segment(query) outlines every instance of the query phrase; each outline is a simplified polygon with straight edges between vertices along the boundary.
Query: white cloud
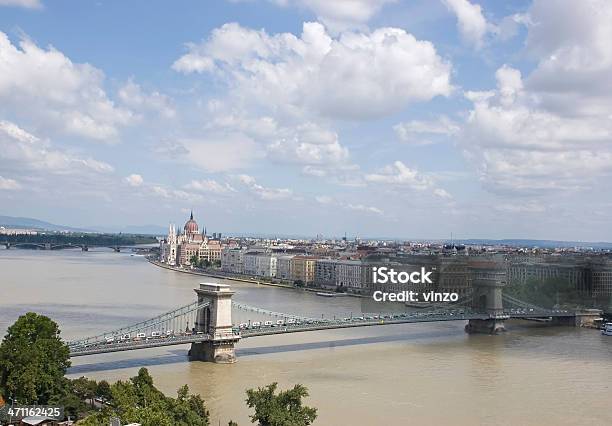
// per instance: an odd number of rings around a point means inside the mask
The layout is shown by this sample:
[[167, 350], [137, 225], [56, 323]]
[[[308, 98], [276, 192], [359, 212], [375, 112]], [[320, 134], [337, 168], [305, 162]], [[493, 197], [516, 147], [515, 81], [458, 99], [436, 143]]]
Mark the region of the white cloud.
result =
[[404, 185], [416, 190], [424, 190], [433, 186], [433, 183], [430, 178], [422, 175], [416, 170], [410, 168], [400, 161], [396, 161], [391, 165], [387, 166], [382, 169], [380, 173], [374, 174], [368, 174], [364, 177], [366, 181], [374, 183], [382, 183]]
[[140, 86], [131, 79], [118, 91], [119, 97], [124, 104], [133, 109], [143, 111], [151, 111], [156, 112], [162, 116], [168, 118], [173, 118], [176, 114], [176, 112], [169, 97], [156, 91], [149, 93], [145, 93]]
[[141, 175], [137, 174], [131, 174], [125, 178], [125, 180], [130, 186], [137, 187], [142, 185], [144, 181]]
[[26, 8], [31, 9], [38, 9], [42, 8], [42, 3], [38, 0], [0, 0], [0, 6], [13, 6]]
[[118, 128], [132, 122], [132, 113], [128, 110], [116, 107], [107, 96], [102, 87], [104, 76], [102, 72], [89, 64], [77, 64], [52, 47], [41, 49], [29, 39], [22, 39], [18, 47], [12, 44], [5, 33], [0, 32], [0, 103], [4, 112], [10, 112], [24, 120], [35, 122], [38, 128], [44, 128], [78, 136], [110, 142], [118, 137]]
[[384, 213], [382, 210], [376, 207], [372, 206], [368, 206], [361, 204], [346, 204], [346, 208], [350, 210], [359, 211], [361, 212], [372, 213], [379, 215], [383, 215]]
[[596, 115], [565, 116], [546, 108], [539, 93], [527, 91], [524, 87], [520, 72], [504, 65], [497, 72], [497, 89], [492, 96], [470, 96], [474, 105], [469, 114], [461, 136], [466, 154], [478, 167], [482, 180], [487, 188], [497, 192], [544, 193], [554, 190], [577, 189], [592, 186], [594, 178], [612, 173], [612, 109], [608, 117]]
[[198, 194], [194, 194], [186, 191], [173, 189], [160, 185], [154, 185], [150, 187], [150, 191], [155, 195], [163, 199], [176, 200], [195, 202], [202, 200], [202, 196]]
[[467, 0], [442, 0], [446, 7], [456, 15], [459, 32], [464, 41], [479, 50], [483, 46], [486, 33], [491, 30], [491, 25], [487, 23], [480, 5], [471, 3]]
[[612, 39], [612, 3], [604, 0], [586, 0], [578, 4], [570, 0], [535, 0], [527, 12], [517, 18], [528, 30], [525, 49], [538, 61], [535, 69], [524, 79], [519, 71], [505, 65], [496, 71], [497, 90], [482, 92], [469, 92], [465, 95], [474, 104], [461, 135], [465, 155], [476, 165], [485, 188], [498, 193], [548, 195], [597, 187], [612, 176], [612, 52], [609, 47]]
[[113, 167], [106, 163], [87, 157], [82, 157], [60, 149], [54, 149], [49, 141], [38, 138], [11, 122], [5, 121], [0, 121], [0, 169], [11, 170], [21, 173], [25, 171], [35, 171], [56, 174], [74, 174], [87, 172], [102, 173], [113, 172]]
[[243, 184], [254, 194], [259, 198], [263, 200], [269, 201], [274, 200], [282, 200], [287, 199], [292, 197], [293, 191], [289, 189], [285, 188], [270, 188], [257, 184], [255, 178], [251, 176], [242, 174], [237, 176], [239, 181]]
[[369, 213], [379, 215], [384, 215], [384, 211], [378, 207], [365, 205], [360, 203], [356, 203], [354, 204], [336, 200], [329, 196], [321, 195], [323, 196], [315, 196], [315, 201], [320, 204], [328, 206], [339, 207], [346, 210]]
[[[305, 23], [302, 34], [299, 38], [290, 33], [269, 34], [262, 30], [255, 31], [233, 23], [214, 29], [209, 39], [197, 45], [189, 45], [189, 53], [175, 62], [173, 68], [184, 73], [218, 70], [236, 97], [246, 103], [254, 103], [290, 116], [302, 116], [307, 113], [314, 117], [320, 115], [338, 118], [367, 119], [382, 116], [399, 110], [414, 102], [427, 101], [438, 95], [448, 96], [452, 90], [450, 79], [451, 65], [440, 57], [432, 43], [418, 40], [412, 35], [399, 28], [381, 28], [369, 33], [347, 32], [334, 39], [320, 23]], [[203, 62], [214, 62], [214, 67], [198, 65]]]
[[[318, 20], [325, 24], [328, 29], [335, 33], [354, 28], [364, 28], [366, 23], [375, 15], [376, 15], [385, 4], [396, 2], [398, 0], [267, 0], [270, 2], [282, 7], [287, 7], [291, 6], [311, 10], [316, 16]], [[253, 0], [228, 0], [231, 2], [247, 2]]]
[[[214, 60], [212, 58], [201, 56], [196, 51], [182, 56], [173, 63], [172, 67], [175, 71], [187, 73], [196, 72], [201, 73], [215, 70]], [[194, 44], [188, 44], [189, 49], [193, 49], [197, 46]]]
[[328, 171], [322, 168], [321, 168], [308, 165], [302, 168], [302, 173], [308, 176], [320, 177], [324, 177], [328, 175]]
[[226, 183], [223, 184], [211, 179], [205, 179], [203, 180], [193, 180], [185, 186], [186, 189], [195, 190], [201, 192], [208, 193], [223, 194], [236, 191], [233, 187]]
[[441, 198], [450, 199], [452, 198], [451, 194], [446, 191], [446, 190], [440, 188], [436, 188], [433, 190], [433, 194]]
[[255, 159], [263, 157], [263, 153], [259, 146], [251, 138], [239, 133], [211, 133], [196, 139], [184, 139], [168, 141], [158, 146], [156, 150], [159, 154], [172, 160], [190, 164], [207, 172], [220, 172], [247, 168]]
[[612, 54], [609, 44], [612, 39], [612, 3], [605, 0], [583, 0], [578, 8], [575, 1], [561, 0], [540, 1], [536, 0], [528, 12], [529, 20], [526, 50], [540, 59], [536, 68], [526, 80], [525, 85], [528, 90], [537, 92], [542, 106], [563, 116], [598, 116], [609, 119], [612, 115]]
[[353, 167], [349, 162], [349, 149], [340, 143], [337, 133], [324, 126], [312, 121], [286, 120], [286, 123], [281, 123], [275, 118], [269, 115], [250, 115], [261, 113], [261, 111], [248, 112], [229, 105], [229, 101], [222, 101], [217, 100], [209, 102], [207, 108], [212, 117], [205, 126], [212, 131], [233, 132], [239, 131], [262, 146], [262, 152], [275, 162], [303, 165], [309, 171], [317, 169], [313, 174], [324, 175], [332, 169], [347, 169]]
[[395, 125], [393, 129], [401, 141], [416, 145], [428, 145], [437, 142], [442, 138], [455, 135], [459, 132], [460, 126], [444, 115], [435, 120], [425, 121], [415, 120]]
[[16, 190], [21, 188], [21, 186], [16, 180], [8, 178], [6, 178], [0, 175], [0, 190]]
[[267, 151], [272, 159], [279, 159], [285, 162], [293, 162], [308, 165], [332, 165], [339, 166], [347, 163], [349, 156], [348, 149], [340, 144], [336, 133], [322, 128], [314, 123], [305, 123], [294, 129], [285, 129], [278, 134], [278, 139], [267, 145]]
[[[337, 0], [333, 1], [325, 0], [294, 0], [293, 2], [314, 12], [319, 20], [325, 24], [332, 31], [337, 32], [356, 27], [361, 27], [380, 11], [385, 4], [394, 2], [397, 0]], [[291, 1], [285, 0], [280, 0], [280, 3], [288, 3]]]
[[542, 213], [546, 211], [546, 207], [543, 205], [535, 201], [527, 201], [529, 202], [513, 203], [506, 203], [496, 204], [493, 206], [494, 210], [502, 212], [517, 213], [521, 214], [524, 213]]
[[329, 204], [334, 200], [329, 196], [316, 196], [315, 199], [318, 203], [323, 204]]
[[227, 102], [217, 101], [209, 101], [208, 110], [210, 114], [210, 120], [206, 124], [206, 128], [213, 130], [220, 129], [227, 131], [239, 131], [255, 139], [268, 141], [277, 137], [281, 132], [286, 133], [287, 131], [281, 128], [279, 124], [275, 118], [267, 115], [259, 116], [251, 116], [245, 111], [227, 107]]
[[392, 185], [406, 187], [416, 191], [430, 191], [434, 195], [441, 198], [452, 198], [450, 194], [446, 191], [436, 187], [434, 180], [430, 177], [422, 174], [415, 169], [411, 169], [400, 161], [395, 161], [394, 163], [385, 167], [378, 173], [369, 174], [365, 175], [365, 180], [371, 183]]

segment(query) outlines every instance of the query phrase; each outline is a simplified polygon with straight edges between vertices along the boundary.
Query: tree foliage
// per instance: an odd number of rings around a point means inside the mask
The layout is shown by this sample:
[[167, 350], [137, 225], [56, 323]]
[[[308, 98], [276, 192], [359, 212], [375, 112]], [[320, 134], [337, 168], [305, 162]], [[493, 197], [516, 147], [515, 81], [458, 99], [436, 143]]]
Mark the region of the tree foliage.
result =
[[72, 233], [60, 233], [47, 232], [38, 234], [27, 234], [3, 235], [1, 240], [15, 244], [21, 243], [42, 244], [49, 243], [53, 245], [67, 245], [72, 244], [77, 245], [100, 246], [128, 245], [147, 244], [156, 243], [157, 241], [155, 237], [151, 235], [119, 234]]
[[146, 368], [141, 368], [136, 376], [126, 381], [119, 381], [110, 386], [111, 397], [108, 404], [99, 412], [91, 415], [82, 421], [82, 425], [108, 425], [112, 417], [117, 417], [124, 423], [139, 423], [145, 426], [209, 426], [209, 414], [205, 407], [202, 398], [198, 395], [190, 395], [187, 384], [177, 390], [177, 398], [167, 397], [154, 386], [153, 380]]
[[98, 382], [96, 388], [96, 397], [100, 398], [104, 401], [108, 401], [112, 399], [111, 387], [109, 383], [105, 380], [101, 380], [103, 381]]
[[248, 389], [246, 402], [249, 408], [255, 408], [255, 413], [250, 416], [252, 423], [258, 422], [260, 426], [306, 426], [312, 424], [317, 416], [317, 409], [302, 405], [302, 398], [309, 396], [307, 388], [300, 384], [296, 384], [292, 389], [281, 391], [276, 395], [277, 383], [275, 382], [263, 388], [253, 389]]
[[8, 328], [7, 332], [0, 346], [0, 391], [5, 398], [15, 399], [21, 404], [48, 404], [50, 400], [60, 398], [64, 393], [65, 381], [64, 376], [66, 369], [70, 366], [68, 346], [60, 339], [60, 331], [56, 323], [47, 317], [30, 312], [18, 318], [16, 322]]

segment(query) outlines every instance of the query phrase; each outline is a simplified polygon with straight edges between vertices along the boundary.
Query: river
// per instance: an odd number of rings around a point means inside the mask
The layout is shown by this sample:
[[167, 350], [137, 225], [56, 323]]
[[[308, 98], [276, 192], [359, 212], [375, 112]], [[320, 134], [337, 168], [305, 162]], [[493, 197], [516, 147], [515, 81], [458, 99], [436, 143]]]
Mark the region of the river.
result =
[[[245, 339], [238, 344], [236, 365], [224, 365], [187, 361], [187, 345], [75, 358], [68, 374], [112, 381], [133, 376], [142, 365], [147, 367], [161, 390], [172, 396], [181, 384], [188, 384], [192, 392], [202, 394], [211, 413], [212, 424], [225, 424], [232, 419], [242, 425], [250, 424], [249, 411], [244, 402], [246, 389], [277, 382], [282, 389], [302, 382], [311, 393], [306, 403], [318, 408], [317, 425], [400, 425], [404, 424], [503, 425], [608, 425], [612, 423], [612, 339], [595, 330], [565, 327], [552, 327], [535, 323], [508, 323], [509, 332], [496, 336], [464, 334], [462, 321], [441, 323], [410, 324], [323, 331]], [[0, 249], [0, 330], [4, 331], [21, 314], [31, 310], [48, 315], [60, 324], [63, 339], [82, 337], [148, 318], [195, 300], [194, 288], [202, 281], [230, 283], [236, 292], [236, 301], [273, 310], [316, 316], [346, 315], [360, 312], [362, 302], [354, 297], [324, 298], [308, 292], [213, 279], [166, 270], [150, 264], [143, 257], [101, 250], [81, 251], [37, 251]]]

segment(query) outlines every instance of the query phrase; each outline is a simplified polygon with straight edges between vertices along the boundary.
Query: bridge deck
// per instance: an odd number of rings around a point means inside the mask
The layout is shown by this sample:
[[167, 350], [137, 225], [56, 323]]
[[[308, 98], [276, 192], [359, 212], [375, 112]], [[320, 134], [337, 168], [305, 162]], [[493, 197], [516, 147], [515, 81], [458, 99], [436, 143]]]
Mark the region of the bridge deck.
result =
[[[243, 338], [323, 330], [400, 324], [451, 321], [463, 321], [476, 319], [485, 320], [491, 317], [487, 314], [471, 314], [454, 314], [434, 315], [416, 314], [410, 317], [367, 320], [360, 320], [354, 317], [351, 321], [337, 320], [331, 320], [291, 325], [260, 327], [241, 330], [239, 336]], [[197, 334], [195, 335], [183, 335], [140, 340], [115, 343], [106, 343], [102, 342], [84, 347], [71, 347], [70, 357], [75, 357], [89, 355], [169, 346], [201, 342], [209, 340], [209, 336], [205, 334]], [[558, 311], [550, 312], [506, 313], [505, 317], [517, 319], [531, 319], [557, 317], [573, 317], [574, 313]]]

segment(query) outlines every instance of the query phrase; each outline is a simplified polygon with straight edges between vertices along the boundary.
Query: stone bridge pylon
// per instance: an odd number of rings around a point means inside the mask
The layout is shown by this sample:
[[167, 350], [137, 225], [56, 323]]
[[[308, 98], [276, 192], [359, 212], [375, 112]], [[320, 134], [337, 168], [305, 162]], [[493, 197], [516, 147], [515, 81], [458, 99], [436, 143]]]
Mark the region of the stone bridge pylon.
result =
[[480, 259], [469, 264], [472, 271], [472, 286], [473, 290], [472, 307], [475, 311], [488, 314], [489, 319], [470, 319], [465, 328], [466, 332], [471, 333], [476, 333], [497, 334], [505, 331], [505, 327], [504, 320], [509, 319], [508, 315], [504, 314], [503, 299], [503, 288], [506, 284], [506, 269], [504, 263], [493, 259]]
[[203, 336], [203, 340], [192, 344], [189, 353], [189, 359], [219, 363], [232, 363], [236, 362], [235, 350], [234, 346], [240, 339], [239, 335], [234, 334], [232, 327], [232, 298], [234, 294], [229, 285], [214, 283], [200, 283], [200, 287], [195, 289], [198, 299], [198, 304], [209, 302], [208, 305], [198, 310], [195, 325], [195, 331]]

